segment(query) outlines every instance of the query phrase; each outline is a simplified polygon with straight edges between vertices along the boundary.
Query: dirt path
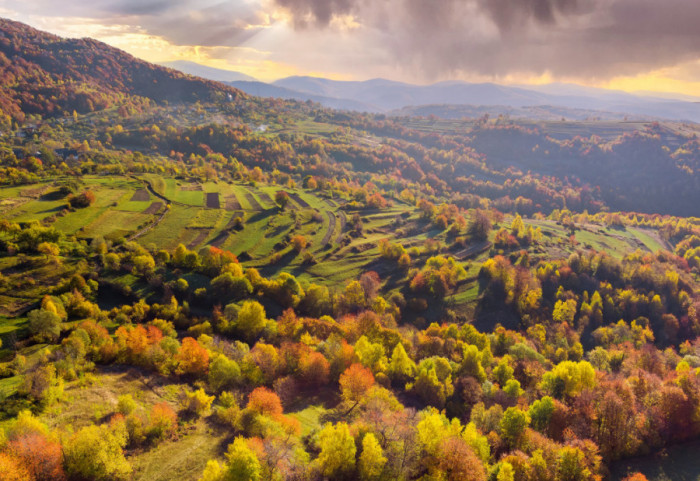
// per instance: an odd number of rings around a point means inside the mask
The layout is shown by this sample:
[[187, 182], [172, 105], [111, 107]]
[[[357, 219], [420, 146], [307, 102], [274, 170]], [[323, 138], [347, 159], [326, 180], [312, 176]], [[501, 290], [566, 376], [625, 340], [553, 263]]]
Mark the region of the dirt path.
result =
[[326, 211], [329, 220], [329, 224], [328, 229], [322, 241], [322, 245], [326, 245], [330, 243], [331, 237], [335, 228], [336, 222], [336, 218], [334, 214], [330, 211]]
[[471, 245], [464, 249], [455, 253], [453, 257], [459, 260], [464, 260], [469, 257], [483, 252], [491, 247], [491, 243], [488, 241], [483, 241], [483, 242]]
[[161, 215], [161, 216], [152, 223], [134, 234], [127, 239], [127, 241], [132, 241], [144, 235], [151, 230], [157, 226], [165, 217], [169, 211], [167, 208]]

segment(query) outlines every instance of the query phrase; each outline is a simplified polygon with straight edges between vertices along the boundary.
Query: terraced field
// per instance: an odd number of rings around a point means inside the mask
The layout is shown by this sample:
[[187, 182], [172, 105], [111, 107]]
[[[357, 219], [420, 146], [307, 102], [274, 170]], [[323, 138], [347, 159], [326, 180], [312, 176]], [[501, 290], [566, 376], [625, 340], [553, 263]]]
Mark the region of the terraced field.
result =
[[[69, 211], [64, 209], [66, 201], [50, 194], [56, 189], [47, 183], [30, 188], [10, 187], [0, 189], [0, 212], [8, 219], [21, 222], [38, 221], [52, 225], [66, 234], [88, 239], [100, 236], [110, 239], [133, 239], [145, 246], [173, 249], [180, 243], [193, 250], [199, 250], [209, 245], [230, 251], [240, 257], [244, 265], [257, 267], [268, 277], [287, 270], [302, 279], [340, 286], [367, 270], [375, 270], [387, 278], [397, 274], [394, 267], [380, 258], [378, 244], [383, 239], [399, 242], [412, 251], [411, 256], [418, 267], [432, 253], [424, 250], [423, 245], [429, 239], [436, 239], [448, 246], [451, 242], [443, 231], [422, 221], [414, 207], [395, 199], [394, 206], [380, 211], [348, 209], [345, 198], [330, 199], [318, 191], [286, 188], [276, 185], [213, 182], [199, 183], [147, 174], [141, 177], [86, 177], [84, 187], [96, 193], [96, 202], [88, 208]], [[586, 224], [575, 231], [574, 240], [578, 248], [605, 250], [619, 257], [632, 250], [655, 251], [666, 246], [654, 232], [638, 228], [614, 229]], [[467, 264], [471, 280], [463, 283], [453, 297], [458, 302], [474, 299], [478, 293], [475, 279], [480, 261], [494, 253], [490, 242], [454, 248], [444, 252]], [[569, 231], [552, 221], [525, 219], [526, 223], [539, 228], [543, 231], [545, 248], [533, 253], [534, 259], [565, 257], [574, 249]], [[311, 262], [291, 249], [290, 239], [299, 234], [308, 240], [306, 252], [311, 255]], [[280, 209], [273, 200], [279, 189], [289, 193], [290, 201], [286, 209]], [[507, 217], [501, 226], [509, 226], [512, 219]]]

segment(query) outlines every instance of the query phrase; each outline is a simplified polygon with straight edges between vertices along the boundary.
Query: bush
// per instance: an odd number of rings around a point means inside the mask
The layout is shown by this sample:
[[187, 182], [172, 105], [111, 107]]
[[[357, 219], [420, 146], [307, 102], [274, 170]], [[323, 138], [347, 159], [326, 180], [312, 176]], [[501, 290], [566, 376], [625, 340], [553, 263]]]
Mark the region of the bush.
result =
[[96, 199], [95, 194], [91, 191], [87, 190], [77, 195], [71, 195], [68, 197], [68, 201], [71, 207], [76, 208], [84, 208], [88, 207], [94, 203]]
[[199, 390], [186, 393], [184, 403], [184, 408], [189, 412], [199, 417], [208, 412], [214, 399], [214, 396], [208, 396], [204, 390], [200, 388]]
[[136, 401], [129, 394], [125, 394], [118, 397], [117, 410], [121, 415], [127, 416], [133, 412], [137, 407]]
[[126, 443], [126, 437], [112, 431], [109, 427], [92, 425], [81, 429], [72, 436], [64, 445], [64, 462], [66, 470], [71, 478], [80, 479], [87, 479], [99, 481], [108, 481], [122, 479], [126, 479], [131, 472], [131, 467], [125, 458], [122, 449]]

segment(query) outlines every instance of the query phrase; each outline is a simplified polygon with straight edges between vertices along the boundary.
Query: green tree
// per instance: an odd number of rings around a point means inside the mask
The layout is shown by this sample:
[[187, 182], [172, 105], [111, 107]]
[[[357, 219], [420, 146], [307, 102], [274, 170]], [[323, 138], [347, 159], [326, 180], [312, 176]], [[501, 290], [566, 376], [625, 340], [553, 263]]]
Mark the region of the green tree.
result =
[[480, 382], [484, 382], [486, 379], [486, 373], [482, 365], [483, 353], [474, 345], [469, 345], [464, 348], [463, 361], [460, 370], [462, 374], [473, 377]]
[[387, 362], [383, 345], [379, 343], [373, 343], [368, 340], [366, 336], [361, 336], [354, 346], [355, 352], [361, 364], [375, 372], [385, 371]]
[[229, 272], [225, 272], [212, 280], [211, 285], [214, 292], [218, 295], [237, 300], [242, 299], [249, 295], [253, 292], [253, 288], [249, 281], [244, 277], [240, 276], [236, 276]]
[[364, 437], [362, 443], [362, 451], [359, 460], [359, 473], [362, 480], [373, 480], [380, 479], [383, 469], [387, 462], [387, 458], [384, 456], [383, 451], [376, 438], [373, 433], [367, 433]]
[[585, 481], [592, 478], [591, 473], [586, 464], [585, 454], [579, 448], [568, 446], [564, 446], [559, 452], [557, 460], [557, 469], [558, 479], [562, 481]]
[[120, 414], [125, 415], [125, 416], [131, 414], [137, 407], [137, 403], [130, 394], [125, 394], [118, 397], [117, 410]]
[[30, 331], [38, 342], [53, 342], [57, 341], [61, 333], [62, 321], [61, 317], [54, 311], [41, 308], [30, 312], [28, 316]]
[[496, 380], [501, 387], [505, 386], [506, 382], [511, 379], [512, 379], [514, 371], [510, 364], [511, 357], [507, 355], [500, 360], [498, 364], [493, 370], [494, 379]]
[[133, 272], [135, 274], [144, 276], [151, 274], [155, 268], [155, 262], [153, 258], [150, 254], [144, 254], [142, 255], [135, 256], [132, 258]]
[[593, 389], [596, 385], [596, 377], [595, 370], [589, 362], [585, 361], [578, 362], [570, 361], [563, 361], [557, 365], [550, 371], [543, 375], [541, 384], [541, 388], [556, 398], [567, 397], [574, 397], [582, 391], [586, 389]]
[[395, 381], [403, 383], [407, 382], [415, 377], [416, 369], [416, 363], [409, 357], [401, 343], [397, 343], [397, 344], [393, 351], [389, 365], [389, 372], [391, 376]]
[[500, 422], [501, 434], [503, 438], [511, 448], [517, 447], [519, 444], [523, 434], [530, 422], [529, 414], [516, 407], [511, 407], [506, 409]]
[[256, 301], [245, 301], [238, 312], [236, 323], [237, 330], [243, 335], [249, 339], [254, 339], [260, 334], [267, 324], [266, 314], [263, 306]]
[[451, 375], [452, 371], [448, 360], [442, 357], [435, 356], [421, 361], [418, 367], [418, 373], [411, 389], [426, 403], [439, 408], [443, 407], [448, 397], [452, 395], [454, 391]]
[[554, 402], [552, 398], [548, 396], [544, 396], [543, 398], [534, 401], [530, 406], [528, 410], [528, 415], [530, 416], [532, 428], [543, 433], [548, 426], [555, 407]]
[[502, 462], [499, 467], [497, 478], [496, 477], [497, 481], [514, 481], [514, 471], [513, 467], [510, 463], [506, 462]]
[[321, 468], [323, 475], [332, 479], [341, 478], [354, 470], [355, 466], [355, 462], [356, 448], [354, 440], [346, 423], [341, 422], [334, 426], [329, 423], [323, 428], [319, 435], [319, 444], [320, 452], [318, 458], [318, 462]]
[[81, 479], [113, 481], [119, 479], [126, 479], [131, 472], [131, 467], [124, 456], [122, 449], [126, 444], [127, 439], [125, 434], [114, 432], [107, 426], [90, 425], [81, 429], [70, 438], [64, 445], [64, 462], [67, 473], [73, 478]]
[[510, 397], [515, 400], [522, 395], [524, 391], [521, 387], [520, 382], [515, 379], [511, 379], [506, 382], [502, 389], [506, 394]]
[[228, 460], [228, 468], [224, 475], [224, 481], [257, 481], [261, 479], [262, 471], [261, 465], [255, 453], [251, 450], [244, 437], [237, 437], [229, 447], [226, 456]]
[[234, 388], [241, 380], [241, 371], [237, 362], [227, 358], [225, 355], [221, 354], [214, 358], [209, 367], [208, 381], [212, 388], [217, 391], [221, 391], [228, 388]]

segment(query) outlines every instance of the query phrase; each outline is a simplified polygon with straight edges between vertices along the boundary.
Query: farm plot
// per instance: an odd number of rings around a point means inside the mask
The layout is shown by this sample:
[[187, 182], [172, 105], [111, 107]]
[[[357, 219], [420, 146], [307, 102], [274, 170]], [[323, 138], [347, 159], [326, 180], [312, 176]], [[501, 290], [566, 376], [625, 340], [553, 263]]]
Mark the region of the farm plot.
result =
[[198, 229], [198, 233], [196, 237], [187, 245], [188, 249], [193, 249], [198, 246], [205, 241], [205, 240], [209, 235], [211, 231], [208, 229]]
[[145, 245], [152, 243], [160, 247], [172, 249], [180, 243], [186, 245], [196, 237], [197, 233], [192, 229], [187, 229], [188, 224], [193, 221], [197, 214], [199, 209], [193, 207], [183, 206], [175, 204], [171, 208], [168, 213], [159, 224], [143, 236], [139, 238], [139, 242]]
[[228, 239], [232, 230], [236, 224], [236, 219], [240, 219], [242, 222], [245, 218], [245, 212], [238, 210], [240, 211], [234, 211], [226, 224], [216, 237], [209, 243], [215, 247], [221, 247]]
[[112, 210], [106, 210], [96, 219], [82, 230], [82, 236], [91, 237], [101, 236], [109, 238], [123, 237], [136, 230], [152, 219], [152, 216], [144, 213], [137, 213]]
[[231, 211], [238, 211], [242, 209], [241, 205], [236, 196], [234, 193], [230, 193], [225, 199], [225, 209]]
[[200, 209], [187, 225], [186, 227], [195, 229], [208, 228], [215, 228], [220, 222], [222, 218], [227, 214], [226, 211], [220, 210], [204, 209]]
[[206, 193], [206, 207], [210, 208], [211, 209], [218, 209], [220, 208], [220, 204], [219, 193], [217, 192]]
[[[99, 189], [96, 193], [96, 202], [90, 207], [76, 210], [64, 216], [57, 219], [53, 225], [59, 230], [65, 233], [71, 234], [76, 233], [83, 237], [82, 232], [88, 229], [91, 223], [94, 222], [107, 211], [115, 213], [116, 211], [111, 207], [116, 204], [118, 205], [123, 198], [130, 198], [132, 194], [120, 189]], [[125, 216], [133, 215], [134, 214], [126, 211]]]
[[65, 199], [57, 200], [31, 200], [24, 198], [13, 198], [9, 199], [4, 199], [1, 205], [3, 217], [10, 219], [15, 222], [27, 222], [36, 220], [40, 221], [49, 216], [54, 215], [61, 211], [65, 207], [66, 203]]
[[156, 201], [152, 203], [142, 212], [145, 214], [149, 214], [153, 215], [159, 212], [163, 206], [164, 205], [162, 202]]
[[180, 203], [193, 206], [204, 206], [204, 193], [200, 184], [187, 184], [181, 185], [174, 179], [165, 179], [165, 192], [164, 196], [170, 200]]
[[298, 193], [289, 193], [290, 198], [302, 208], [309, 208], [310, 204], [300, 197]]
[[136, 190], [130, 200], [132, 202], [136, 202], [149, 201], [150, 199], [150, 194], [147, 189], [142, 188], [137, 190]]
[[259, 190], [257, 193], [262, 203], [266, 204], [267, 208], [271, 208], [271, 207], [275, 206], [275, 203], [269, 194], [270, 193], [264, 192], [266, 191]]
[[116, 206], [115, 210], [126, 212], [130, 212], [139, 213], [143, 212], [149, 208], [151, 204], [151, 200], [143, 201], [130, 201], [122, 202]]
[[264, 210], [262, 206], [253, 194], [253, 193], [247, 190], [245, 192], [246, 201], [247, 200], [249, 205], [250, 205], [252, 210], [260, 211]]

